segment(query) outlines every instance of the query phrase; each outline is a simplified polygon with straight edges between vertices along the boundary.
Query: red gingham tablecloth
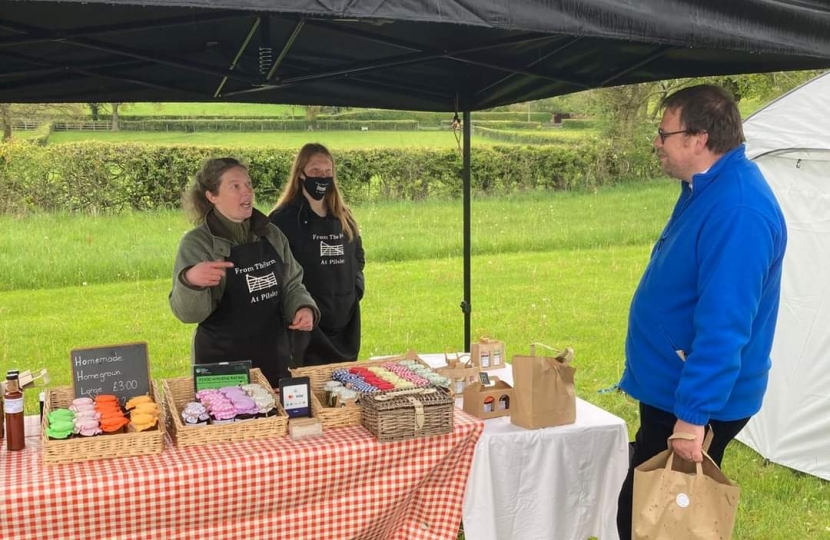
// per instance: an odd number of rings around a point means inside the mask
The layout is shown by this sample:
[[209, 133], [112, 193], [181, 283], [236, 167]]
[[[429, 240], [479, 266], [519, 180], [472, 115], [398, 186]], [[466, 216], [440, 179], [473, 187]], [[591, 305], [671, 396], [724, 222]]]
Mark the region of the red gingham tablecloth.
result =
[[362, 427], [327, 429], [323, 437], [294, 441], [287, 437], [177, 449], [169, 444], [162, 454], [46, 466], [42, 463], [37, 422], [27, 422], [27, 449], [21, 452], [6, 452], [4, 439], [0, 451], [0, 540], [44, 539], [67, 540], [118, 539], [315, 540], [326, 539], [455, 540], [461, 520], [462, 502], [474, 449], [483, 429], [482, 422], [456, 409], [454, 430], [451, 434], [380, 444]]

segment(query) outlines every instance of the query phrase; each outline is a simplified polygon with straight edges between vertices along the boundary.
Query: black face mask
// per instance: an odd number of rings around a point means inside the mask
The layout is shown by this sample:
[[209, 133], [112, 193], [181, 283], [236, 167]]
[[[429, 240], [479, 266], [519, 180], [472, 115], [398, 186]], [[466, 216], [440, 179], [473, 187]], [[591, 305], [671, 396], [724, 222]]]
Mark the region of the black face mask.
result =
[[303, 185], [307, 193], [315, 200], [322, 200], [326, 194], [330, 191], [333, 184], [333, 177], [306, 177], [303, 181]]

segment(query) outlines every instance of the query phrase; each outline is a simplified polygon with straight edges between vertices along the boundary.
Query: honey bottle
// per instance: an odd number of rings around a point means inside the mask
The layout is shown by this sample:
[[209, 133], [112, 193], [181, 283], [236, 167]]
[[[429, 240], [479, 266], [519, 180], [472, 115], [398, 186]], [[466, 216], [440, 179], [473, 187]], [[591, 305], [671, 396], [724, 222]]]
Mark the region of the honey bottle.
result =
[[23, 393], [19, 385], [19, 376], [17, 372], [9, 371], [7, 374], [4, 396], [4, 409], [7, 450], [12, 451], [24, 450], [25, 446], [24, 413], [24, 402]]

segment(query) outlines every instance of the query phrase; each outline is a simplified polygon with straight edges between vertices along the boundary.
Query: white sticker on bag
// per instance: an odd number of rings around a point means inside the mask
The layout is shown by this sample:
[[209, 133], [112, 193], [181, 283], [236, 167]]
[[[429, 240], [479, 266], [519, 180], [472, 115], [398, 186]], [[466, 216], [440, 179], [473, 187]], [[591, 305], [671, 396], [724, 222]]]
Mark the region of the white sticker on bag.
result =
[[676, 503], [679, 507], [684, 508], [688, 507], [690, 503], [690, 499], [685, 493], [681, 493], [676, 496]]

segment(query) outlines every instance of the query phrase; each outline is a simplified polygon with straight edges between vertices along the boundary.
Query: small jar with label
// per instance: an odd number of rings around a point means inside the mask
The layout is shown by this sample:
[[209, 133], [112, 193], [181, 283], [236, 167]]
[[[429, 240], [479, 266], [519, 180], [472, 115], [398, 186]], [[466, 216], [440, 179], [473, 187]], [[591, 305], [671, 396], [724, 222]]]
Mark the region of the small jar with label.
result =
[[464, 377], [454, 378], [453, 385], [453, 392], [456, 394], [462, 394], [464, 391], [466, 386], [466, 382]]
[[488, 413], [494, 412], [493, 411], [494, 399], [492, 396], [488, 396], [484, 401], [483, 408], [483, 412]]
[[493, 359], [492, 363], [493, 367], [499, 367], [502, 365], [501, 352], [499, 349], [493, 351]]
[[483, 368], [489, 368], [490, 366], [490, 351], [486, 350], [484, 350], [480, 352], [480, 367]]
[[325, 399], [326, 403], [325, 404], [326, 407], [337, 407], [337, 402], [336, 398], [338, 389], [343, 389], [342, 383], [338, 381], [329, 381], [324, 384]]
[[356, 391], [348, 389], [344, 389], [339, 392], [339, 407], [353, 406], [357, 404], [358, 393]]

